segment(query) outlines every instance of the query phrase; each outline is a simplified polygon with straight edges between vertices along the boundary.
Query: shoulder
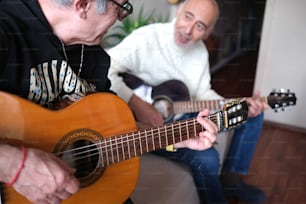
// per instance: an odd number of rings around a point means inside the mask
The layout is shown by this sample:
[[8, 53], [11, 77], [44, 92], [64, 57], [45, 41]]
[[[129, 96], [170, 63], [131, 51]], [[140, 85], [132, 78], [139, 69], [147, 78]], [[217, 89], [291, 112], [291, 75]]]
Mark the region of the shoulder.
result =
[[157, 39], [158, 41], [159, 36], [162, 35], [165, 28], [168, 24], [166, 23], [154, 23], [152, 24], [146, 25], [139, 28], [130, 33], [123, 41], [129, 41], [133, 40], [133, 43], [136, 44], [140, 44], [140, 42], [143, 43], [156, 42]]
[[148, 24], [150, 25], [143, 26], [139, 28], [138, 28], [125, 37], [119, 44], [113, 47], [108, 50], [108, 53], [113, 54], [115, 53], [113, 52], [120, 52], [124, 50], [128, 49], [130, 53], [134, 50], [141, 50], [149, 48], [151, 44], [156, 44], [158, 40], [158, 33], [160, 29], [158, 28], [163, 25], [157, 24]]

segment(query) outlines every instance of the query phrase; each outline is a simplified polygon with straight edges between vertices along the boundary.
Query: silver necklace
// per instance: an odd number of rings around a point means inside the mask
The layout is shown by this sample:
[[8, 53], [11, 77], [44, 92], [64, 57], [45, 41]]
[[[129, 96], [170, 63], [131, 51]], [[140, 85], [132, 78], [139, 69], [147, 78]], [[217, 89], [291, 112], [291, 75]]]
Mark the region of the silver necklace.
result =
[[[82, 70], [83, 65], [84, 51], [84, 44], [82, 44], [81, 52], [81, 56], [79, 68], [77, 76], [79, 77]], [[62, 40], [60, 40], [62, 47], [63, 52], [65, 59], [67, 62], [68, 64], [68, 58], [66, 53], [65, 46]]]

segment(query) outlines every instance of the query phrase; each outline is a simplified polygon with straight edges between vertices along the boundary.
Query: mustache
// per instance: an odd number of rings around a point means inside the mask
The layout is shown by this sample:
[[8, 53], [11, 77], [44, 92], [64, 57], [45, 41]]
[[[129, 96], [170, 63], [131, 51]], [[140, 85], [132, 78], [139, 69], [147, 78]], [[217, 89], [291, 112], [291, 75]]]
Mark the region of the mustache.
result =
[[181, 37], [188, 41], [189, 40], [190, 40], [192, 36], [190, 35], [192, 34], [187, 33], [182, 30], [179, 30], [178, 32]]

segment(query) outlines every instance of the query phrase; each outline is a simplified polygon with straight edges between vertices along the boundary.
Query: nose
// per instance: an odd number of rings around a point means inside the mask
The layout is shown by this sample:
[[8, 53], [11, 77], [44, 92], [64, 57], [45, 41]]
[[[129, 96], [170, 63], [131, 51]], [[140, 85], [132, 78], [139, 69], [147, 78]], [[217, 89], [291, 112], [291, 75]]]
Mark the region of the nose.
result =
[[194, 23], [190, 23], [186, 25], [185, 29], [185, 33], [190, 35], [192, 32], [195, 24]]

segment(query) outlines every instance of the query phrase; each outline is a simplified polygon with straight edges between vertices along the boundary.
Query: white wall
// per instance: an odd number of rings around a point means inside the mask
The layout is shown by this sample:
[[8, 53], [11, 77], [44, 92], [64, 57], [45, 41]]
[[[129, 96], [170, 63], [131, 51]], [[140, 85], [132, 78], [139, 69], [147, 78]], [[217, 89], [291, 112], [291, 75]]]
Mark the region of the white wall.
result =
[[306, 0], [267, 0], [259, 56], [255, 85], [255, 89], [260, 90], [263, 95], [268, 93], [274, 88], [282, 88], [289, 89], [296, 94], [297, 100], [297, 105], [293, 107], [291, 111], [287, 110], [285, 112], [275, 113], [272, 111], [266, 111], [266, 120], [298, 127], [306, 128], [306, 110], [304, 105], [306, 104], [306, 93], [305, 89], [306, 83]]

